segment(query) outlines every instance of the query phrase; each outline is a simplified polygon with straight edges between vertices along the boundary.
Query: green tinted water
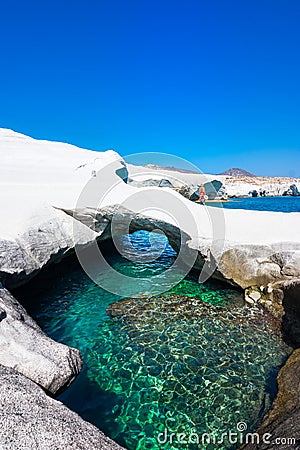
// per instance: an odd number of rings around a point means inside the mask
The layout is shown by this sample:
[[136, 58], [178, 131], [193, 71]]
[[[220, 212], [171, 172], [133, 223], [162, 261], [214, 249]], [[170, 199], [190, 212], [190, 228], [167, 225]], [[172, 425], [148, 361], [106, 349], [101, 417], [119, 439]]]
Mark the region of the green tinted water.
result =
[[[77, 264], [69, 260], [68, 264], [58, 265], [40, 276], [25, 288], [20, 289], [16, 294], [46, 332], [55, 339], [80, 349], [83, 355], [84, 369], [78, 378], [60, 399], [128, 449], [194, 449], [237, 448], [231, 444], [190, 444], [164, 442], [166, 433], [197, 433], [200, 437], [205, 432], [220, 437], [223, 432], [235, 430], [238, 422], [246, 422], [249, 430], [253, 429], [268, 409], [276, 391], [276, 374], [288, 355], [290, 350], [278, 337], [269, 322], [261, 312], [245, 307], [239, 292], [215, 283], [198, 284], [195, 278], [187, 277], [169, 292], [151, 299], [122, 299], [103, 290], [90, 281]], [[153, 262], [131, 262], [112, 251], [109, 246], [106, 250], [107, 258], [114, 268], [125, 273], [146, 276], [159, 273], [174, 262], [175, 254], [167, 244], [164, 253]], [[149, 245], [147, 232], [137, 232], [131, 237], [138, 248]], [[165, 244], [163, 236], [154, 235], [158, 245]], [[99, 268], [102, 278], [106, 274]]]

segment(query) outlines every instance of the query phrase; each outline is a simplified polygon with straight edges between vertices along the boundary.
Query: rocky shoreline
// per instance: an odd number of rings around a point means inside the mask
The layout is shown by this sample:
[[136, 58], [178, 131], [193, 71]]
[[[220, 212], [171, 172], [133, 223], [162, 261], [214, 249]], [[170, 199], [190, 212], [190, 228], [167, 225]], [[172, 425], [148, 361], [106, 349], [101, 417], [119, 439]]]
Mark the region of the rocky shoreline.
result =
[[141, 166], [128, 165], [129, 173], [129, 183], [136, 187], [149, 186], [170, 187], [176, 190], [185, 197], [193, 201], [199, 199], [199, 190], [200, 184], [204, 184], [209, 200], [245, 197], [254, 196], [299, 196], [300, 184], [299, 178], [287, 177], [270, 177], [249, 175], [235, 175], [221, 174], [217, 175], [205, 174], [194, 172], [181, 172], [180, 169], [173, 168], [173, 170], [153, 165]]
[[[11, 295], [3, 286], [0, 291], [1, 303], [1, 319], [0, 336], [3, 343], [0, 360], [4, 373], [14, 373], [17, 381], [25, 377], [35, 383], [28, 384], [28, 390], [37, 385], [54, 395], [69, 385], [79, 372], [81, 367], [81, 359], [78, 351], [53, 341], [44, 334], [17, 301]], [[226, 250], [216, 272], [217, 277], [244, 288], [250, 284], [245, 295], [254, 303], [261, 304], [281, 321], [285, 313], [283, 301], [285, 293], [290, 289], [298, 289], [298, 259], [289, 253], [276, 251], [277, 261], [263, 258], [263, 247], [255, 248], [246, 247]], [[2, 258], [1, 272], [2, 282], [11, 288], [26, 282], [42, 268], [72, 251], [74, 243], [65, 234], [62, 241], [49, 239], [52, 235], [46, 231], [46, 225], [44, 222], [42, 235], [39, 227], [30, 231], [26, 245], [27, 253], [27, 265], [20, 270], [18, 263], [20, 254], [24, 255], [24, 250], [18, 246], [17, 252], [7, 252], [7, 244], [0, 243]], [[131, 214], [132, 224], [131, 230], [160, 228], [165, 232], [173, 246], [176, 247], [176, 228], [159, 221], [119, 209], [120, 206], [99, 211], [73, 211], [72, 214], [60, 211], [54, 212], [64, 219], [57, 228], [61, 230], [66, 222], [76, 220], [76, 225], [89, 230], [87, 233], [79, 233], [80, 242], [87, 246], [89, 233], [94, 237], [97, 231], [97, 239], [110, 239], [109, 225], [112, 217], [119, 213], [118, 221], [127, 220], [127, 215]], [[290, 393], [291, 377], [298, 379], [297, 373], [293, 370], [286, 379], [284, 370], [279, 376], [279, 389], [278, 398], [285, 398], [287, 389]], [[271, 432], [279, 436], [284, 422], [290, 423], [291, 417], [298, 410], [291, 408], [286, 413], [280, 415], [282, 426]], [[207, 257], [207, 247], [198, 248], [198, 268], [202, 267]], [[102, 433], [81, 419], [77, 418], [81, 423], [81, 427], [87, 427], [89, 434], [92, 427], [93, 435], [98, 434], [98, 442], [104, 439]], [[76, 446], [72, 444], [72, 448], [121, 448], [106, 438], [105, 444], [108, 447]], [[39, 448], [40, 442], [38, 435], [32, 434], [32, 448]], [[270, 418], [266, 418], [262, 425], [261, 430], [269, 429]], [[291, 357], [293, 362], [300, 360], [300, 354], [297, 350]], [[10, 267], [10, 271], [5, 270], [11, 259], [15, 262], [14, 267]], [[298, 437], [300, 430], [294, 424], [292, 430]], [[93, 229], [91, 231], [87, 226], [92, 215]], [[14, 440], [13, 449], [24, 448]], [[294, 282], [287, 282], [287, 271], [293, 278]], [[64, 414], [75, 414], [64, 407]], [[281, 412], [286, 403], [281, 399]], [[52, 448], [51, 438], [46, 448]], [[276, 400], [272, 411], [278, 409]], [[282, 279], [274, 282], [275, 275]], [[270, 275], [270, 264], [274, 268]], [[3, 255], [10, 259], [3, 261]], [[258, 253], [263, 261], [258, 261]], [[280, 271], [275, 269], [280, 263]], [[290, 367], [290, 359], [285, 367]], [[48, 246], [45, 251], [45, 238]], [[90, 437], [88, 442], [93, 442]], [[255, 296], [253, 292], [260, 294]]]
[[15, 370], [30, 379], [43, 388], [50, 394], [55, 395], [70, 385], [79, 373], [82, 366], [81, 356], [78, 350], [56, 342], [46, 336], [33, 319], [29, 316], [25, 310], [9, 292], [5, 288], [0, 288], [1, 333], [1, 341], [0, 364]]
[[[260, 437], [260, 443], [250, 443], [242, 447], [243, 450], [287, 449], [298, 449], [300, 444], [300, 410], [299, 406], [300, 388], [299, 382], [300, 360], [300, 350], [296, 348], [280, 371], [277, 378], [278, 388], [278, 393], [270, 411], [264, 419], [261, 425], [256, 431]], [[269, 443], [264, 443], [262, 438], [264, 435], [270, 437]]]
[[123, 448], [104, 435], [101, 431], [91, 424], [85, 421], [77, 414], [69, 409], [60, 402], [47, 395], [43, 389], [29, 378], [22, 375], [16, 370], [0, 365], [1, 401], [1, 413], [0, 422], [1, 426], [0, 449], [29, 450], [56, 450], [60, 449], [73, 450], [120, 450]]
[[0, 286], [0, 343], [1, 347], [0, 356], [1, 404], [0, 426], [1, 424], [0, 448], [17, 450], [34, 449], [48, 450], [71, 449], [117, 450], [122, 448], [94, 426], [84, 420], [61, 403], [52, 398], [68, 387], [80, 372], [82, 365], [81, 354], [78, 350], [56, 342], [45, 335], [40, 328], [8, 290]]
[[[187, 219], [179, 224], [155, 212], [144, 215], [137, 209], [120, 206], [132, 195], [139, 194], [146, 206], [142, 190], [125, 184], [127, 170], [123, 161], [113, 151], [102, 154], [63, 144], [35, 140], [11, 131], [0, 129], [0, 141], [6, 158], [1, 166], [0, 204], [4, 218], [0, 224], [0, 373], [3, 389], [0, 425], [4, 431], [0, 439], [0, 446], [5, 449], [116, 449], [120, 447], [98, 430], [51, 397], [66, 388], [78, 374], [82, 363], [79, 351], [57, 343], [47, 337], [11, 294], [10, 290], [27, 282], [44, 268], [71, 253], [75, 247], [84, 249], [97, 241], [111, 238], [110, 225], [113, 217], [118, 232], [122, 233], [122, 223], [130, 223], [130, 232], [142, 229], [150, 231], [158, 229], [165, 233], [174, 249], [182, 248], [186, 257], [195, 256], [195, 268], [214, 272], [214, 277], [247, 290], [247, 301], [261, 304], [284, 324], [289, 336], [294, 329], [294, 341], [299, 334], [296, 318], [299, 314], [296, 301], [300, 284], [300, 266], [299, 213], [292, 213], [284, 217], [279, 213], [269, 213], [234, 211], [223, 211], [221, 216], [217, 208], [211, 208], [209, 218], [204, 209], [171, 190], [158, 187], [163, 212], [169, 200], [180, 201], [180, 219]], [[292, 384], [283, 367], [280, 377], [278, 398], [286, 395], [285, 389], [292, 390], [297, 407], [289, 410], [288, 403], [281, 401], [280, 418], [287, 428], [300, 405], [298, 390], [290, 386], [299, 384], [299, 372], [291, 370]], [[103, 187], [106, 193], [114, 183], [118, 187], [99, 209], [99, 194], [88, 198], [78, 206], [77, 200], [86, 183], [91, 183], [91, 193], [98, 193]], [[221, 246], [213, 247], [217, 237], [210, 228], [213, 220], [221, 220]], [[298, 368], [299, 352], [294, 352], [291, 367]], [[290, 430], [300, 436], [297, 423]], [[287, 320], [287, 302], [292, 312]], [[269, 426], [269, 422], [263, 422], [262, 427]], [[190, 226], [192, 217], [196, 227]]]
[[283, 177], [242, 176], [236, 177], [229, 176], [224, 179], [224, 185], [229, 197], [237, 197], [245, 195], [249, 195], [250, 191], [255, 196], [284, 196], [288, 195], [295, 196], [299, 195], [299, 190], [300, 186], [299, 179], [295, 178]]

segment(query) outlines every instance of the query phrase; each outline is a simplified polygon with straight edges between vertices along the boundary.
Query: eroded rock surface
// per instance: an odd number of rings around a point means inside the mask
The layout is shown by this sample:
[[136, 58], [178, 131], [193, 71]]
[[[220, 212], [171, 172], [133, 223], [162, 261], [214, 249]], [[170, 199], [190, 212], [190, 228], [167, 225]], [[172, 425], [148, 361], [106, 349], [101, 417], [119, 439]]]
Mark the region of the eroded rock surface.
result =
[[[4, 218], [0, 225], [0, 281], [9, 289], [26, 281], [44, 267], [72, 250], [75, 245], [86, 246], [96, 239], [110, 238], [109, 224], [115, 212], [115, 208], [97, 211], [100, 192], [107, 193], [118, 177], [120, 183], [104, 206], [125, 202], [137, 190], [121, 181], [127, 179], [127, 168], [114, 152], [102, 154], [72, 147], [66, 144], [37, 141], [10, 131], [0, 129], [0, 142], [2, 151], [0, 203]], [[270, 301], [278, 315], [282, 315], [283, 288], [275, 284], [300, 278], [299, 213], [290, 214], [231, 211], [224, 211], [225, 222], [220, 225], [226, 229], [226, 245], [218, 255], [210, 248], [213, 237], [211, 233], [210, 218], [206, 217], [206, 210], [184, 199], [178, 194], [182, 201], [179, 209], [180, 217], [190, 213], [182, 234], [174, 223], [168, 223], [153, 217], [145, 217], [134, 211], [123, 213], [114, 219], [121, 231], [123, 219], [132, 219], [131, 232], [140, 229], [152, 230], [158, 228], [165, 232], [172, 246], [177, 250], [182, 242], [186, 253], [197, 252], [199, 268], [206, 264], [210, 266], [219, 263], [214, 275], [244, 288], [262, 286], [266, 301]], [[14, 368], [54, 393], [70, 383], [80, 368], [80, 359], [77, 351], [56, 343], [46, 337], [18, 303], [5, 290], [1, 288], [0, 317], [0, 363]], [[19, 395], [13, 387], [10, 394], [1, 395], [1, 399], [7, 407], [7, 421], [0, 436], [0, 447], [13, 449], [108, 448], [96, 443], [83, 434], [83, 440], [78, 436], [75, 419], [71, 423], [66, 420], [66, 434], [73, 440], [67, 440], [56, 430], [58, 440], [43, 442], [37, 439], [48, 439], [46, 428], [40, 428], [39, 415], [48, 423], [41, 410], [31, 407], [31, 382], [27, 402], [22, 404], [22, 416], [16, 412], [21, 406]], [[238, 179], [239, 186], [231, 186], [234, 194], [260, 188], [272, 193], [274, 187], [254, 184], [252, 180]], [[76, 210], [77, 200], [88, 180], [92, 180], [90, 194], [79, 204], [90, 209]], [[51, 409], [51, 422], [56, 423], [56, 409]], [[191, 175], [196, 179], [188, 185], [200, 183], [199, 174]], [[12, 371], [3, 368], [7, 377], [12, 381]], [[198, 225], [195, 231], [191, 231], [192, 217]], [[162, 209], [167, 211], [167, 201], [162, 201]], [[8, 382], [3, 379], [2, 386], [8, 388]], [[226, 186], [230, 195], [230, 183], [226, 182]], [[19, 379], [26, 379], [21, 375], [14, 375]], [[34, 399], [38, 407], [38, 394]], [[36, 438], [35, 427], [40, 435]], [[175, 198], [177, 192], [170, 191]], [[72, 213], [66, 214], [66, 207]]]
[[85, 421], [61, 403], [47, 396], [41, 388], [24, 376], [12, 369], [7, 368], [0, 365], [0, 378], [1, 392], [0, 403], [1, 407], [0, 418], [0, 449], [6, 450], [122, 450], [120, 446], [107, 437], [93, 425]]
[[0, 288], [0, 364], [14, 369], [21, 373], [38, 384], [51, 393], [55, 394], [67, 386], [73, 381], [80, 371], [82, 363], [79, 350], [67, 346], [56, 342], [47, 337], [25, 310], [9, 292], [5, 288]]
[[24, 231], [15, 239], [0, 239], [0, 282], [9, 288], [13, 288], [28, 280], [49, 263], [61, 257], [73, 249], [75, 245], [85, 245], [95, 238], [95, 234], [93, 231], [82, 224], [76, 224], [76, 228], [73, 227], [74, 221], [70, 216], [55, 208], [48, 206], [36, 212], [37, 216], [32, 218], [28, 224], [24, 224]]
[[[213, 277], [245, 289], [251, 287], [262, 288], [262, 304], [277, 317], [282, 317], [284, 313], [282, 303], [284, 295], [279, 285], [283, 282], [291, 282], [296, 279], [300, 278], [300, 243], [292, 243], [288, 242], [264, 244], [244, 244], [226, 241], [219, 246], [213, 245], [212, 240], [198, 237], [193, 238], [186, 232], [184, 232], [174, 225], [158, 219], [135, 213], [118, 205], [114, 205], [97, 211], [92, 208], [84, 208], [73, 210], [64, 210], [69, 214], [82, 223], [101, 234], [101, 239], [111, 238], [110, 223], [114, 219], [114, 234], [124, 234], [124, 223], [130, 223], [129, 231], [133, 232], [141, 229], [151, 231], [158, 228], [167, 236], [170, 243], [177, 252], [181, 247], [183, 256], [188, 261], [194, 260], [196, 269], [211, 271]], [[273, 291], [268, 290], [269, 285], [274, 285]]]

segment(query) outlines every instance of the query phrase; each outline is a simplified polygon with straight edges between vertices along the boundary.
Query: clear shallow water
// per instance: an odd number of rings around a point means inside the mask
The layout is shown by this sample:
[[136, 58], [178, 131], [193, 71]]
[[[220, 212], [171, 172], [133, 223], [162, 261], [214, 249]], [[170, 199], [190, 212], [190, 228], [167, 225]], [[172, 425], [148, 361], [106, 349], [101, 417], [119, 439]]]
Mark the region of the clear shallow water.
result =
[[250, 196], [249, 198], [245, 198], [229, 199], [229, 201], [220, 203], [215, 202], [207, 203], [207, 205], [215, 206], [219, 206], [223, 205], [224, 208], [233, 209], [259, 210], [262, 211], [289, 212], [300, 212], [300, 197], [258, 197], [254, 198]]
[[[246, 421], [249, 430], [254, 428], [267, 410], [276, 392], [276, 377], [279, 367], [285, 362], [290, 350], [278, 337], [272, 327], [261, 312], [248, 309], [244, 306], [239, 292], [216, 283], [197, 284], [196, 279], [191, 276], [181, 282], [170, 292], [152, 299], [122, 299], [101, 289], [86, 277], [75, 261], [69, 260], [68, 264], [57, 265], [27, 286], [20, 289], [16, 294], [46, 332], [55, 339], [81, 349], [84, 361], [84, 369], [78, 378], [60, 399], [129, 450], [163, 449], [174, 450], [203, 448], [216, 449], [216, 444], [204, 445], [174, 443], [158, 444], [157, 437], [159, 432], [198, 433], [213, 433], [218, 436], [231, 429], [235, 431], [237, 422]], [[162, 256], [153, 262], [130, 262], [116, 254], [107, 245], [106, 252], [107, 258], [115, 268], [126, 273], [141, 272], [149, 276], [160, 272], [174, 261], [175, 254], [168, 244]], [[132, 234], [133, 245], [149, 247], [148, 233], [142, 231]], [[163, 236], [156, 235], [152, 238], [159, 245], [166, 245]], [[218, 448], [235, 448], [228, 444], [219, 444]]]

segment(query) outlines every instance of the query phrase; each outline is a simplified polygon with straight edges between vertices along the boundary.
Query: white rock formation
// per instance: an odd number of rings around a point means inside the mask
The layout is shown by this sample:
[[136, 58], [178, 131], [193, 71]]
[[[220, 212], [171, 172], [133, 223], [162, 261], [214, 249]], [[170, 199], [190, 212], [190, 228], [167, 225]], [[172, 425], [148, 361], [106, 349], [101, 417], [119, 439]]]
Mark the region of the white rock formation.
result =
[[200, 173], [189, 173], [179, 172], [175, 170], [165, 170], [156, 166], [152, 167], [136, 166], [128, 163], [129, 178], [138, 183], [148, 179], [153, 179], [160, 180], [164, 178], [170, 181], [174, 187], [178, 189], [185, 185], [192, 187], [198, 186], [202, 183], [205, 183], [214, 180], [220, 181], [223, 185], [229, 197], [248, 196], [250, 191], [264, 192], [269, 196], [282, 196], [284, 192], [288, 191], [291, 185], [295, 184], [300, 192], [300, 178], [279, 177], [247, 176], [238, 176], [216, 175]]
[[216, 179], [221, 180], [219, 181], [225, 180], [226, 176], [219, 176], [208, 174], [200, 173], [191, 173], [179, 172], [179, 171], [160, 168], [157, 166], [154, 168], [147, 166], [140, 166], [131, 164], [127, 164], [129, 176], [132, 180], [141, 181], [146, 180], [150, 178], [155, 179], [160, 179], [164, 178], [169, 180], [173, 186], [178, 187], [185, 185], [192, 185], [196, 186], [202, 183]]
[[0, 238], [10, 238], [14, 239], [39, 221], [49, 217], [49, 211], [44, 206], [70, 207], [75, 205], [79, 194], [83, 186], [92, 176], [93, 171], [97, 171], [110, 163], [116, 163], [115, 170], [124, 168], [124, 164], [119, 156], [114, 151], [98, 152], [83, 149], [67, 144], [36, 140], [16, 132], [0, 128], [0, 198], [1, 212], [5, 219], [0, 221]]
[[0, 376], [1, 394], [0, 401], [1, 413], [0, 422], [1, 426], [0, 441], [0, 448], [10, 450], [125, 450], [107, 437], [93, 425], [82, 420], [76, 413], [71, 411], [60, 402], [48, 397], [41, 388], [18, 372], [0, 365]]
[[[81, 149], [67, 144], [38, 141], [10, 130], [0, 129], [0, 206], [1, 210], [0, 233], [0, 282], [6, 285], [15, 286], [34, 275], [46, 264], [70, 251], [76, 245], [86, 245], [98, 235], [84, 225], [78, 223], [75, 231], [73, 227], [74, 219], [56, 208], [62, 206], [74, 206], [82, 187], [99, 169], [110, 163], [112, 168], [106, 175], [110, 178], [116, 169], [120, 175], [126, 177], [126, 170], [123, 163], [115, 152], [99, 153]], [[121, 448], [91, 425], [85, 422], [77, 415], [45, 395], [37, 385], [41, 386], [50, 393], [55, 394], [69, 385], [78, 374], [81, 367], [80, 351], [58, 343], [47, 337], [16, 300], [0, 285], [0, 365], [0, 375], [2, 388], [0, 425], [2, 431], [0, 441], [1, 448], [25, 449], [79, 448], [88, 450], [101, 448], [109, 450]]]
[[[50, 261], [66, 252], [76, 244], [84, 245], [96, 238], [96, 234], [77, 222], [75, 229], [73, 219], [57, 208], [72, 210], [82, 208], [102, 209], [119, 203], [134, 214], [141, 213], [154, 220], [164, 221], [183, 231], [189, 238], [188, 247], [198, 251], [200, 258], [207, 259], [207, 254], [220, 261], [219, 270], [224, 277], [244, 287], [254, 284], [260, 279], [272, 282], [299, 275], [295, 271], [296, 263], [291, 264], [290, 273], [275, 262], [273, 253], [283, 252], [287, 256], [291, 251], [296, 262], [300, 239], [300, 213], [280, 213], [224, 209], [200, 206], [189, 201], [169, 188], [136, 188], [125, 184], [115, 171], [124, 171], [124, 161], [113, 151], [102, 153], [85, 150], [67, 144], [38, 141], [10, 131], [0, 129], [0, 156], [3, 163], [0, 168], [0, 206], [4, 219], [0, 223], [0, 273], [2, 281], [9, 286], [15, 285], [28, 275], [33, 274]], [[175, 173], [179, 180], [199, 175]], [[211, 244], [217, 240], [220, 244], [217, 249]], [[165, 176], [165, 173], [155, 170], [157, 176]], [[288, 265], [290, 258], [283, 258]]]
[[294, 184], [300, 189], [300, 179], [295, 178], [279, 177], [258, 177], [226, 177], [223, 182], [227, 192], [230, 197], [237, 196], [248, 196], [249, 192], [253, 191], [257, 191], [258, 193], [263, 192], [268, 196], [282, 196], [285, 192], [289, 190], [290, 186]]
[[69, 385], [79, 373], [81, 368], [81, 361], [80, 352], [65, 345], [56, 342], [46, 336], [35, 322], [30, 317], [25, 310], [9, 293], [6, 289], [0, 288], [0, 364], [14, 369], [33, 380], [49, 392], [56, 394], [61, 388]]
[[[125, 184], [126, 170], [123, 160], [114, 152], [110, 151], [102, 153], [81, 149], [68, 144], [40, 141], [0, 128], [0, 206], [1, 210], [0, 233], [0, 283], [9, 288], [18, 285], [37, 273], [40, 269], [73, 249], [75, 245], [85, 246], [99, 237], [108, 238], [111, 219], [116, 215], [120, 214], [120, 221], [134, 219], [134, 229], [148, 229], [159, 228], [165, 232], [176, 249], [179, 244], [180, 231], [183, 232], [185, 250], [197, 252], [198, 256], [197, 265], [212, 267], [218, 261], [217, 276], [244, 288], [256, 286], [264, 288], [269, 284], [300, 278], [300, 214], [221, 209], [201, 206], [189, 201], [170, 188], [138, 188]], [[52, 359], [58, 367], [54, 368], [50, 362], [51, 356], [49, 340], [42, 356], [47, 362], [44, 375], [39, 372], [40, 356], [38, 345], [32, 347], [33, 357], [29, 359], [30, 335], [24, 347], [18, 345], [20, 337], [14, 328], [18, 320], [12, 310], [7, 311], [6, 292], [2, 291], [3, 306], [0, 312], [0, 345], [5, 346], [10, 339], [12, 351], [3, 352], [0, 363], [13, 367], [44, 387], [55, 386], [53, 392], [68, 383], [77, 370], [65, 376], [65, 381], [59, 381], [58, 368], [63, 366], [64, 354]], [[274, 298], [274, 312], [281, 308], [280, 297]], [[32, 326], [32, 339], [38, 331]], [[24, 352], [28, 357], [28, 362], [24, 362]], [[46, 338], [40, 334], [41, 342]], [[16, 315], [19, 307], [16, 302]], [[269, 294], [274, 295], [275, 289]]]

